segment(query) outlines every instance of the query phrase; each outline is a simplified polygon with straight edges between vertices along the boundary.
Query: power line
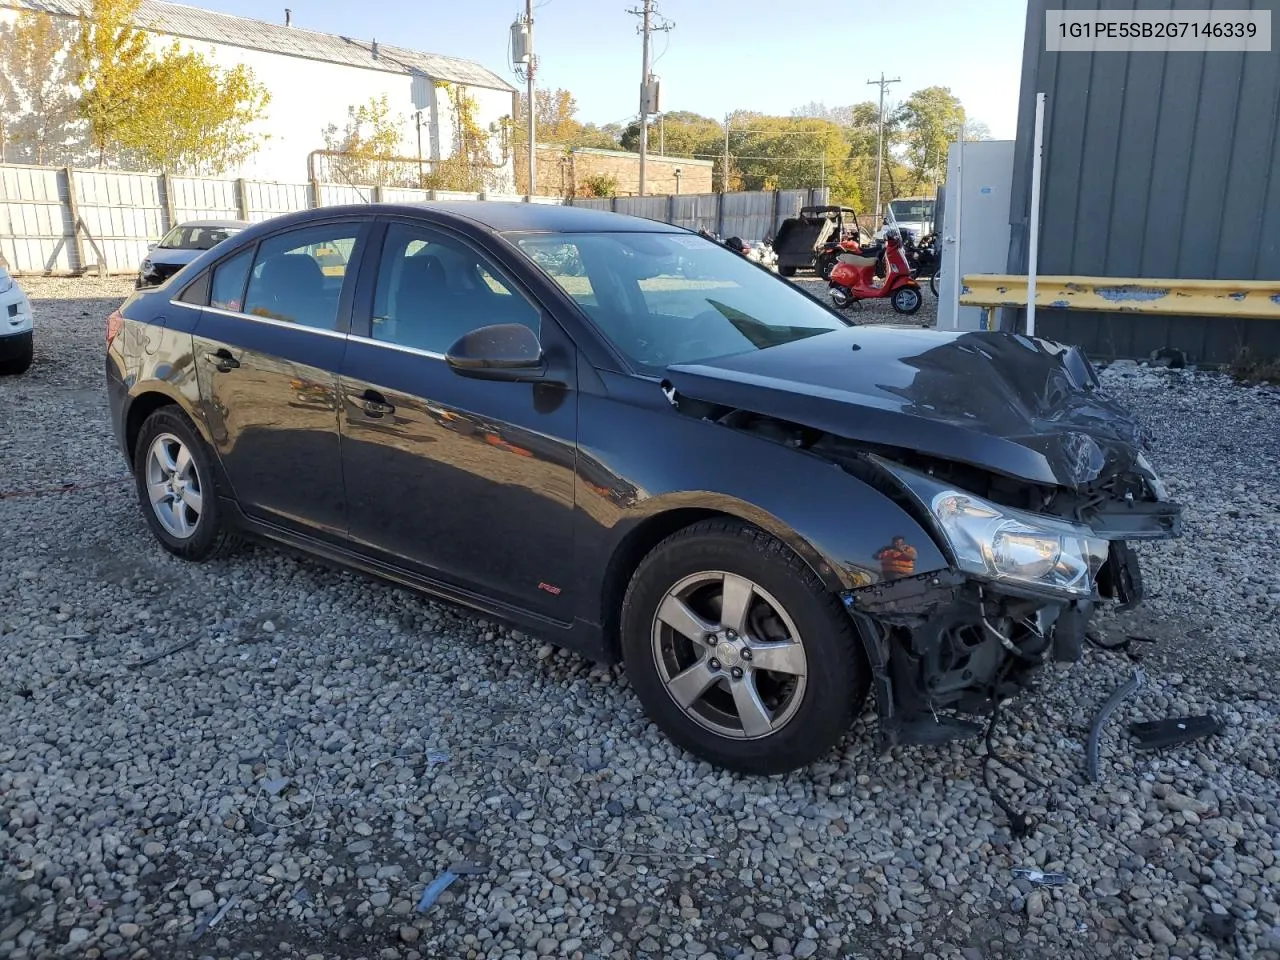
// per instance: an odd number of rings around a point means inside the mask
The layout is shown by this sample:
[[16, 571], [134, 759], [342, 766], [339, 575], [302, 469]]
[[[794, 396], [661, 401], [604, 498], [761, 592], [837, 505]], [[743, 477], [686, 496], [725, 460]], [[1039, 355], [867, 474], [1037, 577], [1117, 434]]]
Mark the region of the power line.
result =
[[[656, 0], [642, 0], [642, 6], [638, 9], [632, 9], [626, 12], [641, 17], [642, 51], [642, 75], [640, 89], [640, 138], [639, 163], [640, 195], [644, 194], [648, 137], [648, 117], [656, 112], [656, 85], [651, 74], [650, 51], [650, 36], [653, 31], [668, 32], [676, 25], [656, 12]], [[660, 22], [657, 26], [653, 23], [655, 14]]]

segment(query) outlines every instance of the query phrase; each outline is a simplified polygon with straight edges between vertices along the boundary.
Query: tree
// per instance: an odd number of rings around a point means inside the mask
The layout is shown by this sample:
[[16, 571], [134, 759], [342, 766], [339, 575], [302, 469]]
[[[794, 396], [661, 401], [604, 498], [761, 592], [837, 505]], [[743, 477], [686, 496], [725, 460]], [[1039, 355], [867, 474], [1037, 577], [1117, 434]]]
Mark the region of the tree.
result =
[[219, 173], [244, 161], [257, 149], [263, 135], [250, 130], [263, 115], [270, 96], [245, 66], [224, 72], [195, 52], [184, 52], [176, 42], [159, 56], [151, 50], [147, 35], [132, 25], [141, 0], [90, 0], [88, 12], [82, 15], [73, 49], [78, 63], [77, 84], [81, 91], [80, 116], [88, 122], [90, 139], [100, 164], [105, 164], [109, 154], [147, 168], [183, 173]]
[[895, 112], [895, 121], [901, 125], [907, 161], [917, 186], [944, 177], [949, 144], [959, 140], [965, 121], [965, 111], [960, 101], [947, 87], [933, 86], [916, 91]]
[[332, 155], [326, 158], [329, 170], [341, 181], [353, 184], [376, 184], [389, 185], [403, 179], [403, 172], [392, 169], [394, 165], [386, 162], [398, 156], [400, 151], [402, 117], [392, 115], [388, 97], [373, 97], [363, 105], [349, 105], [347, 122], [340, 131], [336, 124], [329, 124], [323, 131], [325, 147]]
[[74, 48], [80, 69], [76, 82], [81, 91], [80, 114], [89, 123], [91, 143], [97, 152], [99, 164], [105, 164], [108, 152], [130, 138], [133, 129], [148, 118], [146, 97], [149, 75], [155, 65], [155, 59], [149, 50], [147, 36], [132, 25], [141, 0], [90, 0], [88, 12], [80, 16], [80, 29]]
[[616, 197], [619, 184], [616, 176], [606, 173], [596, 173], [586, 177], [579, 191], [582, 197], [608, 198]]
[[[582, 124], [576, 118], [578, 107], [571, 91], [561, 88], [556, 90], [541, 89], [535, 90], [535, 135], [540, 145], [555, 144], [569, 148], [580, 147], [592, 147], [604, 149], [618, 149], [617, 134], [594, 124]], [[528, 96], [522, 93], [513, 127], [513, 143], [522, 146], [527, 144]]]
[[128, 125], [121, 135], [121, 143], [147, 168], [215, 176], [241, 164], [258, 149], [262, 137], [252, 132], [252, 124], [263, 116], [271, 95], [255, 81], [251, 70], [241, 64], [226, 72], [212, 67], [199, 53], [182, 51], [175, 43], [157, 62], [148, 75], [145, 92], [147, 102], [165, 107], [152, 112], [146, 122]]
[[0, 27], [0, 162], [10, 155], [18, 161], [42, 164], [65, 160], [79, 139], [77, 103], [72, 87], [79, 69], [71, 49], [72, 34], [44, 12], [22, 12], [12, 26]]

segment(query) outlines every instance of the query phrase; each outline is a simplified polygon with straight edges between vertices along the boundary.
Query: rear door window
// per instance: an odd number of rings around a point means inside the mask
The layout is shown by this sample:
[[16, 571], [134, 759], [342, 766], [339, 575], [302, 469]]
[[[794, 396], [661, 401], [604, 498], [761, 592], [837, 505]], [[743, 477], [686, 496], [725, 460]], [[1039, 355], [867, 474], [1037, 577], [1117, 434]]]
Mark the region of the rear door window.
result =
[[300, 228], [268, 238], [260, 243], [249, 278], [243, 312], [253, 315], [319, 329], [334, 329], [348, 264], [361, 229], [360, 223], [339, 223]]
[[234, 312], [242, 311], [245, 284], [253, 258], [254, 250], [251, 245], [249, 248], [218, 264], [212, 271], [210, 306]]

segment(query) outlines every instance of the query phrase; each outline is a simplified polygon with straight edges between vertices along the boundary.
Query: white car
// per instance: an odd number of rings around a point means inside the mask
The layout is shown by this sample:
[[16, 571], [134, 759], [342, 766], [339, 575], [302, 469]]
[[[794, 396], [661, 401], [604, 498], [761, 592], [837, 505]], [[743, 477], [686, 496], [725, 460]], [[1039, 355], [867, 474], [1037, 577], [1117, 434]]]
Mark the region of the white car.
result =
[[4, 267], [0, 266], [0, 374], [21, 374], [30, 367], [33, 357], [33, 317], [30, 301], [14, 279]]

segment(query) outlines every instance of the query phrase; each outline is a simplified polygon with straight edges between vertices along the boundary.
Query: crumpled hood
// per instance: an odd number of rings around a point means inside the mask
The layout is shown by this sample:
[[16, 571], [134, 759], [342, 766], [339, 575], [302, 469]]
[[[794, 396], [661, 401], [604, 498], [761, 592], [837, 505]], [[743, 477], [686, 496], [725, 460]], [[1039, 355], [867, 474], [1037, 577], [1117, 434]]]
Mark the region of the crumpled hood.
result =
[[1125, 408], [1100, 393], [1097, 375], [1078, 348], [1020, 335], [997, 332], [948, 332], [855, 326], [758, 351], [669, 368], [668, 378], [679, 394], [786, 420], [856, 441], [898, 447], [969, 464], [1030, 481], [1078, 489], [1102, 478], [1136, 470], [1144, 436]]

